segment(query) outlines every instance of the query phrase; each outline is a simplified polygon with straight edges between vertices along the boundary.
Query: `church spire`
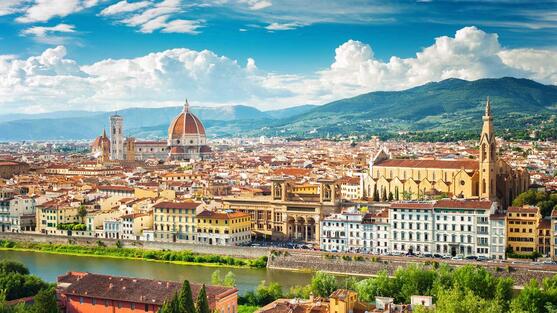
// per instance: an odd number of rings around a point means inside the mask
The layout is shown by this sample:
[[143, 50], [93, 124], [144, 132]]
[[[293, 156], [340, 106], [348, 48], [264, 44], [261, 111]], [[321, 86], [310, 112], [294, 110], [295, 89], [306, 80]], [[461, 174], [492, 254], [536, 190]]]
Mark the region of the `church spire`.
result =
[[491, 116], [491, 106], [489, 96], [487, 96], [485, 111], [485, 116], [488, 117], [486, 116]]
[[183, 111], [183, 112], [187, 112], [185, 113], [189, 112], [189, 104], [187, 99], [186, 99], [184, 104]]

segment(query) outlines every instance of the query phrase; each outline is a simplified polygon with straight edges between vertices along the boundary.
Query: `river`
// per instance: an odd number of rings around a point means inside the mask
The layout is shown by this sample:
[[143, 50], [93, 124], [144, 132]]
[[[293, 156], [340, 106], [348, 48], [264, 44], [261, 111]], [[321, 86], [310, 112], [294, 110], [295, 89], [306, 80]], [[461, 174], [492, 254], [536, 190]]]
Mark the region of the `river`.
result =
[[183, 265], [137, 260], [119, 259], [88, 256], [79, 256], [52, 254], [36, 252], [6, 251], [0, 251], [0, 259], [7, 259], [21, 262], [28, 268], [31, 273], [49, 282], [56, 282], [56, 277], [70, 271], [79, 271], [121, 276], [179, 281], [187, 279], [193, 282], [211, 284], [211, 274], [219, 268], [222, 278], [229, 270], [235, 274], [237, 287], [241, 295], [247, 291], [252, 290], [263, 280], [267, 282], [277, 282], [286, 290], [295, 285], [304, 285], [309, 283], [312, 275], [308, 273], [287, 271], [283, 270], [263, 269], [215, 267], [188, 265]]

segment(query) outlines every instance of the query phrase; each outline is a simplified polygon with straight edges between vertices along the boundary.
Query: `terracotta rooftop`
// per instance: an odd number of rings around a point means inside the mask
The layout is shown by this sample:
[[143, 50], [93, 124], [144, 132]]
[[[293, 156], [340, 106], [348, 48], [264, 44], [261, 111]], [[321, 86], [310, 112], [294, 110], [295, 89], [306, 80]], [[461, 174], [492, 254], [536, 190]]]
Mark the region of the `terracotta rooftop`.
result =
[[250, 217], [250, 215], [246, 213], [240, 212], [221, 212], [206, 210], [205, 210], [195, 216], [198, 218], [203, 218], [224, 219], [228, 219], [246, 217]]
[[153, 206], [154, 208], [175, 209], [193, 209], [197, 208], [200, 204], [201, 203], [195, 202], [174, 202], [164, 201], [159, 203], [158, 203]]
[[447, 199], [443, 199], [437, 201], [434, 206], [436, 208], [462, 208], [485, 209], [491, 209], [492, 202], [488, 200], [459, 200]]
[[376, 164], [376, 166], [391, 167], [398, 167], [421, 168], [426, 168], [449, 169], [459, 169], [478, 170], [479, 164], [477, 160], [466, 159], [450, 160], [422, 160], [400, 159], [387, 159]]
[[[166, 299], [170, 298], [182, 287], [182, 283], [177, 282], [113, 276], [81, 272], [68, 272], [67, 274], [58, 277], [58, 286], [63, 289], [66, 294], [70, 295], [90, 297], [100, 299], [104, 299], [149, 304], [162, 305]], [[237, 289], [223, 286], [206, 286], [207, 297], [211, 308], [214, 308], [216, 301], [237, 292]], [[193, 297], [196, 298], [202, 287], [201, 284], [190, 283]]]

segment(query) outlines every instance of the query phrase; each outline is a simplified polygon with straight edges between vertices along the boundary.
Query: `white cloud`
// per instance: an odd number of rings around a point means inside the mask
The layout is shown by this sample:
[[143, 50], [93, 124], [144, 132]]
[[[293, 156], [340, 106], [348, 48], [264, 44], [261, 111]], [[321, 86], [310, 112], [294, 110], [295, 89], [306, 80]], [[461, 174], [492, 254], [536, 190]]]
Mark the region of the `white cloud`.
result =
[[[401, 58], [394, 56], [386, 62], [376, 59], [370, 46], [357, 41], [349, 41], [340, 46], [336, 50], [335, 62], [327, 70], [320, 72], [320, 81], [330, 88], [336, 90], [342, 95], [351, 95], [355, 92], [359, 93], [377, 90], [399, 90], [423, 84], [432, 81], [437, 81], [449, 78], [458, 78], [472, 80], [486, 77], [519, 76], [535, 77], [534, 73], [514, 65], [510, 61], [504, 62], [499, 54], [506, 51], [500, 46], [497, 34], [488, 34], [474, 27], [466, 27], [457, 31], [454, 37], [443, 36], [435, 39], [435, 43], [419, 52], [412, 58]], [[515, 55], [515, 62], [520, 63], [519, 56]]]
[[297, 22], [289, 23], [280, 23], [274, 22], [265, 27], [268, 30], [272, 31], [291, 30], [304, 26], [300, 23], [295, 23]]
[[39, 42], [49, 44], [56, 45], [65, 43], [69, 38], [67, 37], [60, 36], [60, 34], [69, 33], [76, 33], [75, 29], [73, 25], [65, 24], [62, 23], [55, 26], [50, 27], [44, 26], [34, 26], [26, 29], [21, 32], [21, 36], [31, 36], [35, 40]]
[[501, 50], [498, 54], [504, 64], [510, 67], [522, 70], [531, 73], [531, 77], [539, 81], [553, 84], [557, 84], [557, 51], [529, 49], [523, 49]]
[[24, 6], [27, 1], [28, 0], [2, 0], [0, 3], [0, 16], [8, 15], [16, 13], [18, 13], [24, 10]]
[[107, 7], [101, 11], [100, 15], [107, 16], [119, 14], [133, 12], [147, 7], [153, 4], [149, 1], [129, 2], [126, 0], [124, 0]]
[[102, 0], [35, 0], [30, 6], [25, 9], [23, 16], [16, 18], [16, 21], [22, 23], [45, 22], [54, 17], [64, 17], [83, 10], [98, 5]]
[[461, 78], [471, 80], [488, 77], [514, 76], [532, 78], [544, 83], [557, 84], [557, 51], [528, 49], [506, 49], [499, 44], [497, 35], [486, 33], [474, 27], [466, 27], [456, 32], [455, 37], [443, 36], [435, 39], [434, 43], [409, 58], [392, 57], [386, 61], [377, 59], [371, 46], [358, 41], [349, 40], [336, 49], [334, 62], [326, 69], [309, 75], [279, 74], [271, 73], [257, 67], [255, 59], [249, 58], [243, 66], [234, 60], [207, 50], [171, 49], [133, 59], [105, 60], [87, 65], [81, 65], [66, 56], [66, 49], [62, 46], [45, 50], [41, 55], [23, 59], [12, 56], [0, 56], [0, 110], [4, 112], [32, 110], [39, 111], [48, 111], [72, 108], [101, 109], [114, 109], [116, 104], [121, 107], [140, 106], [159, 106], [177, 104], [186, 96], [198, 105], [246, 104], [264, 108], [276, 108], [307, 103], [318, 104], [375, 90], [398, 90], [448, 78]]
[[247, 4], [250, 10], [260, 10], [272, 6], [272, 2], [269, 0], [239, 0], [238, 2], [243, 4]]
[[104, 16], [117, 16], [119, 22], [131, 27], [138, 27], [140, 32], [147, 33], [151, 33], [158, 30], [165, 33], [178, 33], [199, 34], [199, 29], [203, 27], [204, 20], [194, 20], [177, 18], [173, 18], [174, 15], [182, 12], [182, 5], [180, 0], [164, 0], [159, 2], [153, 2], [144, 1], [132, 3], [122, 1], [110, 6], [100, 13]]
[[34, 26], [26, 29], [22, 31], [22, 35], [31, 35], [39, 37], [44, 37], [50, 33], [71, 33], [75, 32], [74, 26], [73, 25], [65, 24], [62, 23], [55, 26], [50, 27], [40, 26]]

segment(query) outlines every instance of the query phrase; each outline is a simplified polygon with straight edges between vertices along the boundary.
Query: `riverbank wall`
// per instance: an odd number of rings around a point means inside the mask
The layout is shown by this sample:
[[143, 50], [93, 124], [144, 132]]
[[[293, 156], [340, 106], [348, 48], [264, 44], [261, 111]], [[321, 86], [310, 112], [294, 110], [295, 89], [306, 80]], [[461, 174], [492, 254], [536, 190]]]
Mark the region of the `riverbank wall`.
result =
[[[146, 241], [120, 240], [122, 247], [129, 248], [135, 248], [149, 250], [159, 250], [182, 251], [187, 250], [194, 253], [219, 255], [250, 259], [256, 259], [256, 258], [269, 255], [269, 249], [264, 248], [219, 246], [195, 244]], [[21, 242], [25, 242], [49, 244], [74, 244], [84, 246], [98, 246], [100, 241], [106, 246], [116, 246], [117, 239], [108, 239], [102, 238], [57, 236], [51, 235], [24, 233], [4, 233], [0, 232], [0, 239]]]
[[[393, 276], [398, 268], [414, 265], [420, 265], [425, 267], [423, 268], [433, 269], [439, 266], [441, 262], [446, 263], [450, 266], [456, 267], [471, 263], [457, 262], [450, 262], [413, 258], [409, 259], [399, 258], [398, 259], [373, 256], [327, 254], [323, 253], [293, 252], [276, 251], [271, 253], [268, 262], [268, 268], [275, 269], [281, 269], [305, 271], [323, 271], [335, 274], [345, 275], [364, 276], [370, 277], [375, 276], [385, 270], [389, 276]], [[522, 267], [518, 265], [498, 263], [491, 263], [483, 262], [474, 264], [485, 268], [498, 276], [511, 277], [515, 283], [516, 288], [526, 285], [532, 278], [540, 282], [547, 277], [552, 277], [557, 274], [557, 270], [549, 270], [542, 268], [537, 269]]]

